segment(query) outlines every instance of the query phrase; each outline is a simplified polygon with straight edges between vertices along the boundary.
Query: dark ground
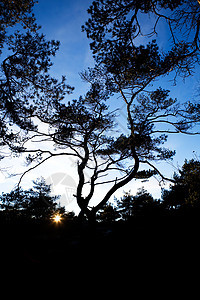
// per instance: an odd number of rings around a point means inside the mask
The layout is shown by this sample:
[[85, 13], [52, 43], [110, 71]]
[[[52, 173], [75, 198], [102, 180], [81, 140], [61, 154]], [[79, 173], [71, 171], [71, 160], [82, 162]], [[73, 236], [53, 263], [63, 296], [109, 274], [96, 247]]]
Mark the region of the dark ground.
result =
[[173, 287], [180, 288], [187, 287], [190, 281], [199, 282], [200, 250], [200, 234], [199, 227], [200, 219], [171, 217], [164, 219], [138, 218], [126, 223], [104, 224], [97, 224], [96, 229], [92, 230], [85, 224], [81, 226], [73, 222], [62, 224], [19, 224], [1, 225], [1, 273], [7, 272], [11, 281], [23, 275], [28, 278], [34, 274], [34, 279], [41, 278], [40, 283], [48, 279], [49, 284], [48, 288], [53, 287], [55, 279], [63, 280], [65, 286], [72, 287], [77, 293], [83, 285], [85, 293], [94, 286], [99, 290], [108, 286], [117, 294], [119, 289], [126, 293], [133, 293], [136, 289], [143, 293], [150, 293], [149, 289], [154, 290], [158, 285], [163, 286], [162, 293], [166, 294]]
[[87, 224], [81, 226], [75, 222], [71, 222], [64, 224], [19, 224], [1, 225], [0, 231], [1, 239], [1, 258], [9, 264], [22, 265], [35, 265], [39, 266], [58, 265], [68, 266], [72, 267], [80, 263], [92, 261], [99, 263], [102, 259], [113, 265], [117, 265], [128, 264], [132, 265], [143, 264], [153, 262], [163, 264], [169, 260], [173, 260], [178, 261], [192, 254], [194, 255], [199, 248], [200, 234], [200, 219], [195, 219], [179, 217], [172, 218], [148, 219], [138, 218], [126, 223], [120, 222], [113, 224], [97, 224], [95, 229], [89, 228]]

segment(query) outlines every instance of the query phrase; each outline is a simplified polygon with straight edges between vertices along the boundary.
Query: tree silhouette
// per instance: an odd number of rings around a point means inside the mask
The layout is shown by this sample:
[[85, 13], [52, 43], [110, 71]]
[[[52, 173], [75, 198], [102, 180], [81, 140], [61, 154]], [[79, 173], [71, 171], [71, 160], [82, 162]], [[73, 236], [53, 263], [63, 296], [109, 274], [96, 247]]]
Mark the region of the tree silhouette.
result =
[[134, 216], [133, 205], [134, 200], [134, 196], [131, 195], [130, 192], [125, 192], [123, 196], [120, 200], [117, 200], [117, 205], [118, 211], [120, 214], [122, 219], [126, 221], [127, 221], [132, 217]]
[[181, 211], [187, 211], [188, 209], [192, 209], [199, 210], [200, 206], [200, 189], [199, 185], [200, 175], [200, 164], [199, 160], [192, 159], [188, 161], [186, 160], [184, 164], [180, 170], [179, 169], [179, 174], [174, 175], [175, 184], [171, 186], [169, 190], [163, 190], [162, 196], [163, 204], [166, 208], [171, 209], [175, 209]]
[[119, 212], [118, 212], [116, 207], [114, 207], [111, 203], [107, 203], [103, 208], [103, 209], [99, 211], [97, 215], [97, 219], [104, 223], [109, 224], [111, 224], [115, 222], [120, 216]]
[[117, 209], [121, 216], [122, 220], [127, 221], [128, 221], [134, 217], [139, 217], [144, 216], [149, 217], [156, 214], [157, 213], [159, 209], [160, 203], [159, 201], [153, 199], [152, 195], [145, 190], [143, 186], [141, 189], [139, 189], [135, 196], [131, 195], [130, 192], [126, 192], [123, 197], [122, 196], [120, 200], [117, 200]]
[[[39, 143], [40, 148], [36, 150], [32, 149], [26, 148], [26, 143], [23, 144], [23, 148], [18, 148], [20, 153], [29, 153], [27, 156], [27, 164], [36, 163], [32, 168], [36, 167], [45, 161], [53, 157], [59, 156], [74, 157], [78, 159], [77, 168], [79, 179], [75, 196], [78, 204], [81, 209], [81, 215], [87, 214], [89, 219], [90, 213], [88, 205], [94, 193], [95, 186], [103, 183], [96, 182], [99, 177], [103, 177], [110, 170], [114, 168], [115, 164], [126, 159], [128, 154], [126, 153], [119, 153], [117, 158], [115, 143], [113, 137], [107, 135], [107, 131], [113, 130], [114, 126], [113, 118], [115, 113], [108, 112], [108, 108], [105, 104], [105, 99], [107, 96], [101, 89], [100, 85], [93, 85], [84, 98], [80, 96], [79, 100], [74, 100], [66, 104], [57, 102], [57, 106], [43, 116], [43, 111], [39, 105], [37, 115], [41, 121], [50, 126], [46, 131], [34, 130], [29, 130], [30, 136], [26, 139], [28, 141], [40, 138], [41, 141], [50, 141], [56, 146], [56, 150], [43, 150], [41, 143]], [[89, 193], [83, 198], [83, 189], [89, 185]], [[104, 149], [109, 144], [113, 145], [108, 154]], [[86, 181], [86, 173], [90, 180]], [[116, 179], [111, 180], [113, 183]], [[24, 173], [20, 179], [25, 175]]]
[[[175, 48], [165, 53], [161, 53], [155, 39], [144, 45], [137, 46], [131, 43], [124, 43], [124, 37], [113, 28], [113, 37], [110, 41], [111, 46], [106, 49], [107, 41], [103, 34], [101, 42], [103, 53], [103, 57], [100, 49], [96, 53], [96, 66], [92, 69], [82, 73], [82, 78], [90, 84], [90, 88], [84, 97], [68, 102], [62, 102], [65, 91], [63, 84], [59, 84], [47, 76], [38, 78], [40, 85], [44, 85], [43, 90], [48, 94], [34, 95], [33, 104], [26, 115], [26, 122], [31, 122], [32, 127], [26, 126], [29, 134], [19, 142], [18, 146], [11, 148], [17, 153], [27, 153], [27, 163], [34, 163], [21, 177], [19, 184], [25, 174], [53, 157], [59, 156], [75, 158], [76, 162], [76, 169], [78, 176], [78, 182], [75, 196], [80, 209], [80, 217], [86, 215], [89, 220], [94, 220], [97, 211], [103, 207], [114, 193], [133, 179], [143, 178], [147, 179], [154, 175], [158, 175], [162, 181], [167, 178], [159, 171], [153, 162], [165, 161], [173, 157], [176, 151], [163, 147], [169, 134], [199, 134], [194, 128], [200, 122], [200, 104], [189, 101], [185, 103], [179, 103], [177, 99], [172, 99], [169, 95], [169, 91], [161, 88], [145, 90], [156, 79], [174, 69], [183, 57], [186, 51], [184, 47], [180, 49]], [[118, 126], [116, 112], [111, 112], [106, 102], [111, 98], [119, 94], [123, 102], [127, 116], [127, 132]], [[96, 206], [91, 208], [90, 204], [97, 186], [104, 184], [109, 188]], [[38, 149], [31, 149], [29, 141], [38, 141]], [[56, 147], [52, 149], [45, 147], [45, 142], [53, 143]], [[47, 69], [49, 61], [47, 57], [46, 64], [40, 67]], [[35, 126], [38, 120], [46, 126]], [[102, 24], [95, 23], [99, 31]], [[115, 34], [119, 36], [115, 44]], [[120, 20], [120, 14], [114, 21]], [[41, 68], [35, 68], [36, 74]]]
[[64, 214], [65, 210], [63, 207], [59, 207], [57, 202], [56, 202], [59, 198], [59, 196], [50, 196], [51, 190], [50, 185], [46, 185], [44, 178], [33, 181], [33, 187], [28, 190], [18, 189], [14, 190], [9, 193], [3, 193], [0, 198], [1, 216], [5, 219], [11, 222], [18, 220], [37, 221], [42, 221], [49, 220], [56, 212]]
[[0, 26], [1, 34], [1, 43], [6, 39], [7, 29], [8, 27], [12, 27], [18, 23], [20, 23], [26, 28], [28, 28], [32, 30], [36, 30], [38, 27], [36, 24], [34, 15], [30, 13], [32, 13], [32, 9], [34, 5], [36, 2], [36, 0], [15, 0], [11, 1], [3, 0], [1, 2], [1, 28]]
[[[134, 34], [140, 26], [137, 20], [137, 14], [139, 10], [146, 13], [152, 11], [156, 14], [155, 8], [169, 8], [172, 12], [183, 3], [179, 1], [171, 3], [167, 2], [159, 1], [126, 2], [122, 1], [93, 1], [93, 3], [89, 10], [91, 17], [84, 27], [89, 38], [93, 40], [91, 47], [95, 56], [97, 66], [82, 73], [82, 78], [91, 84], [100, 81], [104, 86], [110, 96], [116, 95], [120, 95], [126, 109], [128, 123], [129, 135], [121, 135], [121, 142], [123, 139], [123, 149], [130, 150], [129, 155], [134, 160], [134, 165], [130, 170], [129, 176], [123, 181], [114, 185], [97, 207], [100, 208], [116, 190], [134, 178], [140, 178], [140, 176], [149, 177], [154, 174], [158, 174], [162, 179], [166, 179], [156, 167], [153, 162], [172, 158], [175, 152], [160, 146], [166, 142], [168, 134], [198, 134], [200, 131], [194, 131], [194, 126], [199, 125], [200, 117], [200, 108], [199, 104], [190, 101], [180, 104], [177, 99], [173, 99], [169, 97], [169, 91], [159, 88], [153, 91], [147, 91], [147, 87], [153, 84], [155, 80], [168, 73], [175, 70], [179, 73], [180, 69], [188, 71], [196, 60], [198, 55], [198, 47], [192, 50], [191, 43], [180, 43], [165, 52], [160, 50], [155, 40], [145, 41], [145, 44], [137, 46], [134, 42], [134, 38], [141, 36], [141, 30], [139, 30], [135, 37]], [[198, 44], [198, 22], [191, 28], [192, 34], [196, 29], [195, 38]], [[151, 168], [149, 172], [145, 171], [139, 171], [139, 165], [147, 165]], [[180, 32], [184, 37], [184, 27]], [[196, 3], [197, 13], [200, 5]]]
[[[48, 74], [49, 69], [52, 65], [50, 57], [54, 56], [59, 47], [59, 42], [54, 40], [50, 41], [46, 41], [44, 35], [38, 32], [39, 28], [36, 23], [34, 15], [31, 13], [35, 0], [26, 0], [24, 1], [1, 1], [1, 6], [0, 45], [0, 56], [2, 57], [0, 79], [0, 145], [10, 147], [11, 151], [18, 147], [17, 142], [23, 140], [28, 130], [36, 127], [29, 117], [33, 112], [38, 101], [45, 104], [50, 103], [53, 105], [54, 99], [61, 99], [65, 93], [69, 91], [70, 88], [66, 86], [64, 76], [60, 82]], [[16, 29], [12, 35], [8, 29], [19, 23], [22, 26], [20, 31]]]
[[[125, 50], [127, 62], [129, 58], [139, 51], [146, 51], [134, 45], [138, 37], [145, 39], [155, 37], [162, 38], [162, 32], [159, 31], [159, 25], [164, 23], [168, 28], [168, 33], [170, 37], [170, 43], [167, 43], [168, 52], [165, 56], [166, 62], [163, 72], [168, 72], [175, 68], [177, 74], [191, 75], [194, 63], [199, 62], [199, 31], [200, 25], [199, 21], [200, 9], [199, 1], [195, 0], [178, 0], [168, 1], [160, 0], [152, 1], [146, 0], [140, 1], [122, 0], [118, 1], [104, 0], [95, 0], [91, 5], [88, 10], [90, 17], [86, 23], [82, 28], [87, 34], [88, 38], [92, 39], [90, 46], [98, 62], [104, 62], [106, 65], [113, 60], [113, 55], [121, 54], [121, 47]], [[142, 22], [144, 14], [150, 24], [148, 27]]]
[[57, 203], [55, 202], [60, 198], [57, 196], [52, 196], [50, 195], [51, 191], [50, 185], [46, 185], [44, 178], [40, 179], [32, 182], [34, 183], [33, 188], [28, 191], [29, 193], [29, 203], [26, 210], [28, 215], [31, 215], [31, 217], [36, 219], [37, 220], [41, 220], [50, 219], [50, 217], [56, 210]]

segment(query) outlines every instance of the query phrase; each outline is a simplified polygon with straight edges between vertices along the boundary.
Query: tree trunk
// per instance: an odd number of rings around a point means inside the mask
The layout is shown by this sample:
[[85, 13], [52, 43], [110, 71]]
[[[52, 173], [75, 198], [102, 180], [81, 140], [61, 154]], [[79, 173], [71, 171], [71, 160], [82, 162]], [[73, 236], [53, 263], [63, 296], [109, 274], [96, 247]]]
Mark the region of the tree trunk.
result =
[[96, 212], [93, 208], [87, 215], [88, 220], [89, 224], [89, 225], [91, 228], [95, 228], [96, 226]]
[[108, 192], [100, 203], [95, 207], [92, 209], [96, 212], [103, 207], [114, 193], [115, 192], [120, 188], [122, 187], [131, 181], [136, 175], [139, 168], [139, 159], [135, 152], [134, 160], [135, 158], [135, 165], [131, 173], [130, 173], [128, 177], [121, 181], [115, 184]]
[[81, 223], [82, 222], [85, 220], [85, 216], [87, 217], [89, 226], [91, 227], [95, 227], [96, 221], [96, 211], [94, 209], [90, 210], [87, 208], [82, 208], [78, 216], [78, 217]]

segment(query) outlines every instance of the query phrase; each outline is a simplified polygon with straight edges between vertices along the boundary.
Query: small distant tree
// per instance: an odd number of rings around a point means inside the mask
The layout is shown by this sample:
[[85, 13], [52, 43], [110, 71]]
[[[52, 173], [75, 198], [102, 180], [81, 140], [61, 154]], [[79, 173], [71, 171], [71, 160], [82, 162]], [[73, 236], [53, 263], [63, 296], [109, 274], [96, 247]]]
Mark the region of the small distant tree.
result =
[[184, 164], [180, 170], [178, 175], [177, 172], [174, 176], [175, 184], [171, 186], [169, 190], [163, 190], [162, 196], [163, 204], [166, 208], [171, 209], [187, 209], [189, 208], [200, 209], [200, 184], [199, 186], [200, 178], [200, 161], [193, 159], [188, 161], [186, 160]]
[[126, 221], [130, 219], [134, 214], [133, 210], [133, 206], [134, 196], [131, 195], [130, 192], [125, 192], [123, 196], [120, 200], [117, 200], [117, 205], [118, 211], [122, 219]]
[[97, 220], [99, 220], [104, 223], [108, 223], [110, 224], [115, 222], [120, 216], [120, 215], [117, 210], [118, 209], [111, 204], [112, 203], [107, 203], [102, 210], [99, 211], [97, 215]]
[[40, 179], [35, 180], [37, 181], [33, 181], [33, 188], [28, 190], [28, 204], [26, 210], [27, 215], [30, 215], [32, 219], [33, 218], [37, 220], [42, 220], [49, 219], [56, 210], [57, 207], [60, 211], [60, 208], [58, 207], [58, 203], [55, 202], [59, 199], [59, 196], [51, 196], [51, 190], [50, 185], [47, 185], [43, 177]]
[[135, 216], [153, 215], [157, 206], [158, 202], [155, 200], [154, 199], [150, 193], [142, 187], [143, 188], [139, 189], [135, 197], [134, 198], [133, 207], [133, 211]]
[[134, 196], [129, 193], [131, 192], [126, 192], [123, 197], [119, 200], [117, 200], [117, 209], [123, 220], [127, 221], [131, 219], [132, 217], [145, 216], [151, 216], [156, 214], [158, 210], [156, 209], [159, 207], [160, 203], [159, 201], [155, 200], [154, 199], [150, 193], [148, 193], [142, 186], [142, 188], [138, 190], [137, 194]]

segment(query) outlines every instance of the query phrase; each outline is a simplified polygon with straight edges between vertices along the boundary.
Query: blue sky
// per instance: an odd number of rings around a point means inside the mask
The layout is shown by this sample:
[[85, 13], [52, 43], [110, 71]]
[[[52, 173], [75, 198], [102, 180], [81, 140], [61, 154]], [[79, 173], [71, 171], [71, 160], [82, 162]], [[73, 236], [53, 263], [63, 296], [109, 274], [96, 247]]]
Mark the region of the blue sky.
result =
[[[86, 34], [81, 32], [81, 27], [88, 18], [87, 9], [93, 0], [38, 0], [39, 3], [35, 6], [34, 11], [37, 21], [42, 27], [41, 32], [45, 34], [48, 39], [53, 39], [61, 41], [60, 49], [53, 60], [54, 64], [51, 70], [51, 74], [60, 79], [62, 75], [66, 75], [68, 84], [75, 87], [74, 94], [66, 99], [77, 98], [87, 91], [87, 85], [80, 78], [79, 73], [88, 67], [93, 65], [93, 61], [89, 45], [89, 41], [86, 36]], [[173, 161], [174, 167], [169, 164], [160, 163], [158, 166], [165, 175], [171, 177], [177, 166], [182, 166], [185, 158], [189, 159], [194, 158], [195, 153], [199, 155], [200, 136], [173, 135], [169, 137], [168, 144], [171, 149], [176, 149], [177, 153]], [[199, 69], [198, 67], [195, 76], [186, 79], [184, 83], [182, 79], [178, 79], [176, 87], [171, 80], [174, 78], [171, 76], [166, 77], [156, 83], [156, 85], [171, 90], [170, 97], [176, 97], [180, 102], [194, 99], [198, 100], [197, 94], [197, 90], [200, 80], [198, 73]], [[71, 176], [75, 182], [77, 178], [76, 175], [75, 162], [71, 161], [67, 163], [59, 158], [51, 161], [30, 174], [29, 173], [23, 181], [22, 186], [27, 187], [32, 180], [42, 175], [47, 179], [57, 172], [63, 173]], [[144, 185], [155, 197], [159, 197], [160, 193], [160, 187], [155, 179], [151, 179], [147, 184], [140, 181], [136, 182], [134, 181], [122, 189], [118, 191], [117, 196], [122, 196], [123, 190], [127, 191], [131, 189], [132, 193], [136, 192], [138, 188]], [[4, 191], [12, 189], [16, 184], [19, 177], [14, 177], [6, 180], [7, 172], [0, 173], [0, 190]], [[13, 160], [3, 162], [8, 168], [9, 173], [16, 173], [23, 165], [23, 161], [15, 157]], [[161, 24], [160, 28], [163, 40], [159, 40], [161, 47], [165, 47], [168, 40], [168, 34], [165, 26]], [[120, 122], [126, 124], [126, 119], [123, 115], [123, 103], [115, 99], [116, 107], [122, 108]], [[65, 193], [65, 187], [60, 184], [55, 188], [55, 193]], [[77, 208], [74, 200], [72, 204], [66, 208], [69, 210]], [[104, 189], [96, 191], [101, 194]]]
[[81, 33], [81, 27], [87, 19], [88, 17], [87, 9], [93, 1], [89, 0], [47, 0], [49, 1], [39, 0], [39, 3], [36, 5], [34, 10], [38, 23], [42, 25], [42, 31], [48, 39], [53, 39], [58, 40], [62, 43], [54, 61], [54, 67], [52, 68], [52, 72], [56, 77], [66, 75], [69, 84], [75, 87], [75, 89], [73, 97], [78, 97], [87, 90], [86, 84], [80, 79], [79, 72], [80, 72], [88, 67], [93, 65], [93, 59], [91, 54], [88, 40], [85, 33]]

